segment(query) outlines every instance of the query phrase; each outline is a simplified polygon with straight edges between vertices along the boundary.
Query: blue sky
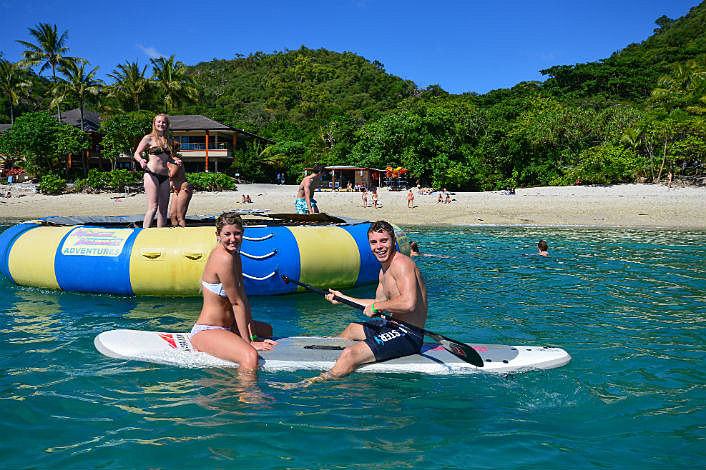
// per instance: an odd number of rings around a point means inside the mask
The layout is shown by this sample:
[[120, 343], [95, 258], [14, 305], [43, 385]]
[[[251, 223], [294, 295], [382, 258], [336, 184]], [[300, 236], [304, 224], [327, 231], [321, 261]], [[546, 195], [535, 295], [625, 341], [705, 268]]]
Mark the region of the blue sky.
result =
[[522, 81], [543, 80], [539, 70], [553, 66], [596, 61], [631, 43], [645, 40], [656, 27], [654, 21], [663, 14], [675, 19], [685, 15], [698, 0], [592, 0], [528, 1], [524, 0], [390, 1], [357, 0], [240, 2], [236, 1], [189, 2], [181, 0], [150, 2], [132, 0], [80, 2], [68, 0], [0, 0], [0, 51], [6, 60], [20, 60], [23, 48], [16, 40], [32, 40], [27, 29], [43, 22], [57, 25], [59, 31], [68, 30], [70, 55], [82, 57], [98, 67], [102, 79], [119, 64], [129, 60], [148, 65], [150, 57], [174, 55], [188, 66], [213, 59], [232, 59], [238, 53], [296, 50], [302, 45], [314, 49], [322, 48], [339, 52], [349, 51], [383, 63], [387, 72], [415, 82], [422, 88], [435, 83], [451, 93], [475, 92], [485, 93], [493, 89], [510, 87]]

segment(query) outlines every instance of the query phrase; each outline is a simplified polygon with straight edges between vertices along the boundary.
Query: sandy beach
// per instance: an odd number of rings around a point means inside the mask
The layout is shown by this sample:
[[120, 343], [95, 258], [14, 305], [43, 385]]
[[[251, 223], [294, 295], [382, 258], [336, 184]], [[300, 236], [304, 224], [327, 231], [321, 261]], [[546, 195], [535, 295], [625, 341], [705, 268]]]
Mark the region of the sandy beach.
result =
[[[487, 192], [452, 192], [453, 201], [449, 204], [437, 203], [437, 194], [420, 195], [414, 189], [414, 208], [407, 208], [407, 192], [394, 192], [383, 189], [378, 193], [382, 208], [362, 207], [361, 192], [329, 191], [317, 192], [315, 196], [321, 211], [333, 215], [372, 220], [384, 219], [400, 225], [521, 225], [676, 228], [683, 229], [706, 229], [706, 187], [678, 187], [670, 189], [663, 185], [645, 184], [627, 184], [611, 186], [586, 186], [519, 188], [515, 195], [506, 195], [499, 191]], [[133, 215], [143, 213], [147, 202], [144, 193], [127, 195], [122, 193], [44, 195], [37, 193], [31, 184], [0, 185], [1, 195], [11, 190], [12, 198], [0, 198], [0, 217], [24, 220], [52, 215], [75, 216], [100, 215]], [[293, 213], [296, 185], [240, 184], [236, 191], [216, 192], [196, 192], [190, 206], [188, 215], [216, 214], [226, 210], [239, 209], [268, 209], [274, 213]], [[250, 194], [253, 204], [240, 204], [242, 194]]]

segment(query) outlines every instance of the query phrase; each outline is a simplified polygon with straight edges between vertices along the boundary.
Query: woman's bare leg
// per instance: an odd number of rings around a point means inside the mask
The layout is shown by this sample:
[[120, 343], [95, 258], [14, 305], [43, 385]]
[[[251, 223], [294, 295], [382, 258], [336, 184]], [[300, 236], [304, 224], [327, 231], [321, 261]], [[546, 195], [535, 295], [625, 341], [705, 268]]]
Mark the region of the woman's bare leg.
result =
[[175, 206], [177, 220], [177, 224], [183, 227], [187, 226], [186, 225], [186, 215], [188, 208], [192, 195], [190, 191], [183, 189], [179, 192], [178, 197], [174, 197], [173, 203]]
[[179, 224], [178, 213], [177, 209], [179, 204], [179, 193], [172, 193], [171, 198], [170, 209], [169, 209], [171, 225], [173, 227], [177, 227]]
[[157, 178], [145, 172], [143, 179], [144, 188], [147, 199], [147, 210], [146, 210], [143, 222], [143, 228], [150, 228], [153, 219], [158, 207], [159, 188]]
[[247, 372], [256, 371], [258, 364], [258, 355], [255, 349], [250, 346], [244, 339], [232, 332], [226, 330], [214, 329], [200, 332], [192, 336], [191, 342], [198, 350], [229, 361], [238, 363], [241, 370]]
[[158, 192], [158, 204], [157, 223], [157, 227], [162, 227], [166, 226], [169, 202], [170, 188], [168, 180], [159, 185]]

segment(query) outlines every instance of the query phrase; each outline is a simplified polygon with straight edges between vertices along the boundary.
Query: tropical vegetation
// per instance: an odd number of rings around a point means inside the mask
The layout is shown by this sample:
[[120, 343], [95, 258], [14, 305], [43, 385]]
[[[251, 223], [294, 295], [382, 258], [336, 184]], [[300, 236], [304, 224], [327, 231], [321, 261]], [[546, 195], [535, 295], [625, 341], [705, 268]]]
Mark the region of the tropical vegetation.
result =
[[[677, 21], [663, 16], [657, 19], [654, 33], [641, 43], [630, 44], [602, 61], [546, 68], [544, 82], [526, 82], [487, 93], [449, 94], [436, 84], [421, 90], [415, 83], [386, 73], [383, 64], [353, 54], [303, 48], [266, 54], [259, 52], [187, 66], [174, 57], [153, 59], [149, 66], [131, 62], [120, 63], [109, 76], [114, 83], [102, 84], [85, 60], [68, 57], [67, 32], [59, 34], [56, 26], [41, 24], [28, 29], [35, 42], [20, 41], [27, 47], [23, 60], [16, 64], [0, 62], [0, 87], [5, 96], [0, 105], [0, 120], [16, 123], [0, 137], [0, 152], [13, 164], [32, 166], [43, 171], [57, 171], [59, 151], [80, 148], [79, 138], [61, 137], [62, 145], [20, 140], [29, 121], [47, 127], [49, 114], [38, 115], [53, 107], [89, 107], [103, 113], [103, 154], [114, 163], [119, 153], [130, 153], [149, 126], [149, 119], [154, 113], [197, 114], [264, 136], [275, 144], [237, 148], [229, 175], [257, 181], [273, 181], [275, 173], [285, 172], [289, 182], [301, 177], [302, 169], [318, 162], [334, 165], [359, 165], [377, 168], [404, 166], [421, 185], [469, 190], [491, 190], [511, 186], [657, 182], [669, 171], [683, 177], [702, 171], [706, 147], [706, 3], [701, 3]], [[192, 183], [214, 188], [226, 187], [215, 181], [202, 183], [195, 175]], [[52, 127], [55, 136], [69, 133]], [[51, 79], [41, 73], [51, 70]]]

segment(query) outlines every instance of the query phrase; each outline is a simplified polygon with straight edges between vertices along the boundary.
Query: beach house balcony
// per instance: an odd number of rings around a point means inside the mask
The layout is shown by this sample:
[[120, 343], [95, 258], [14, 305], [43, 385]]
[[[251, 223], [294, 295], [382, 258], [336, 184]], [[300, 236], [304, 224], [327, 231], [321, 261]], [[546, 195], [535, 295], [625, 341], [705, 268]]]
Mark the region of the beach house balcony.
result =
[[[224, 124], [201, 115], [169, 115], [171, 134], [180, 146], [179, 150], [187, 172], [223, 172], [234, 162], [234, 150], [257, 141], [265, 145], [273, 142], [250, 132]], [[102, 119], [98, 113], [86, 110], [84, 114], [84, 128], [92, 137], [91, 149], [79, 155], [67, 155], [67, 167], [87, 169], [94, 168], [109, 170], [111, 164], [102, 154], [100, 143], [102, 136], [99, 130]], [[75, 109], [62, 112], [62, 121], [80, 128], [80, 110]], [[137, 169], [132, 155], [123, 154], [116, 161], [118, 168]]]

